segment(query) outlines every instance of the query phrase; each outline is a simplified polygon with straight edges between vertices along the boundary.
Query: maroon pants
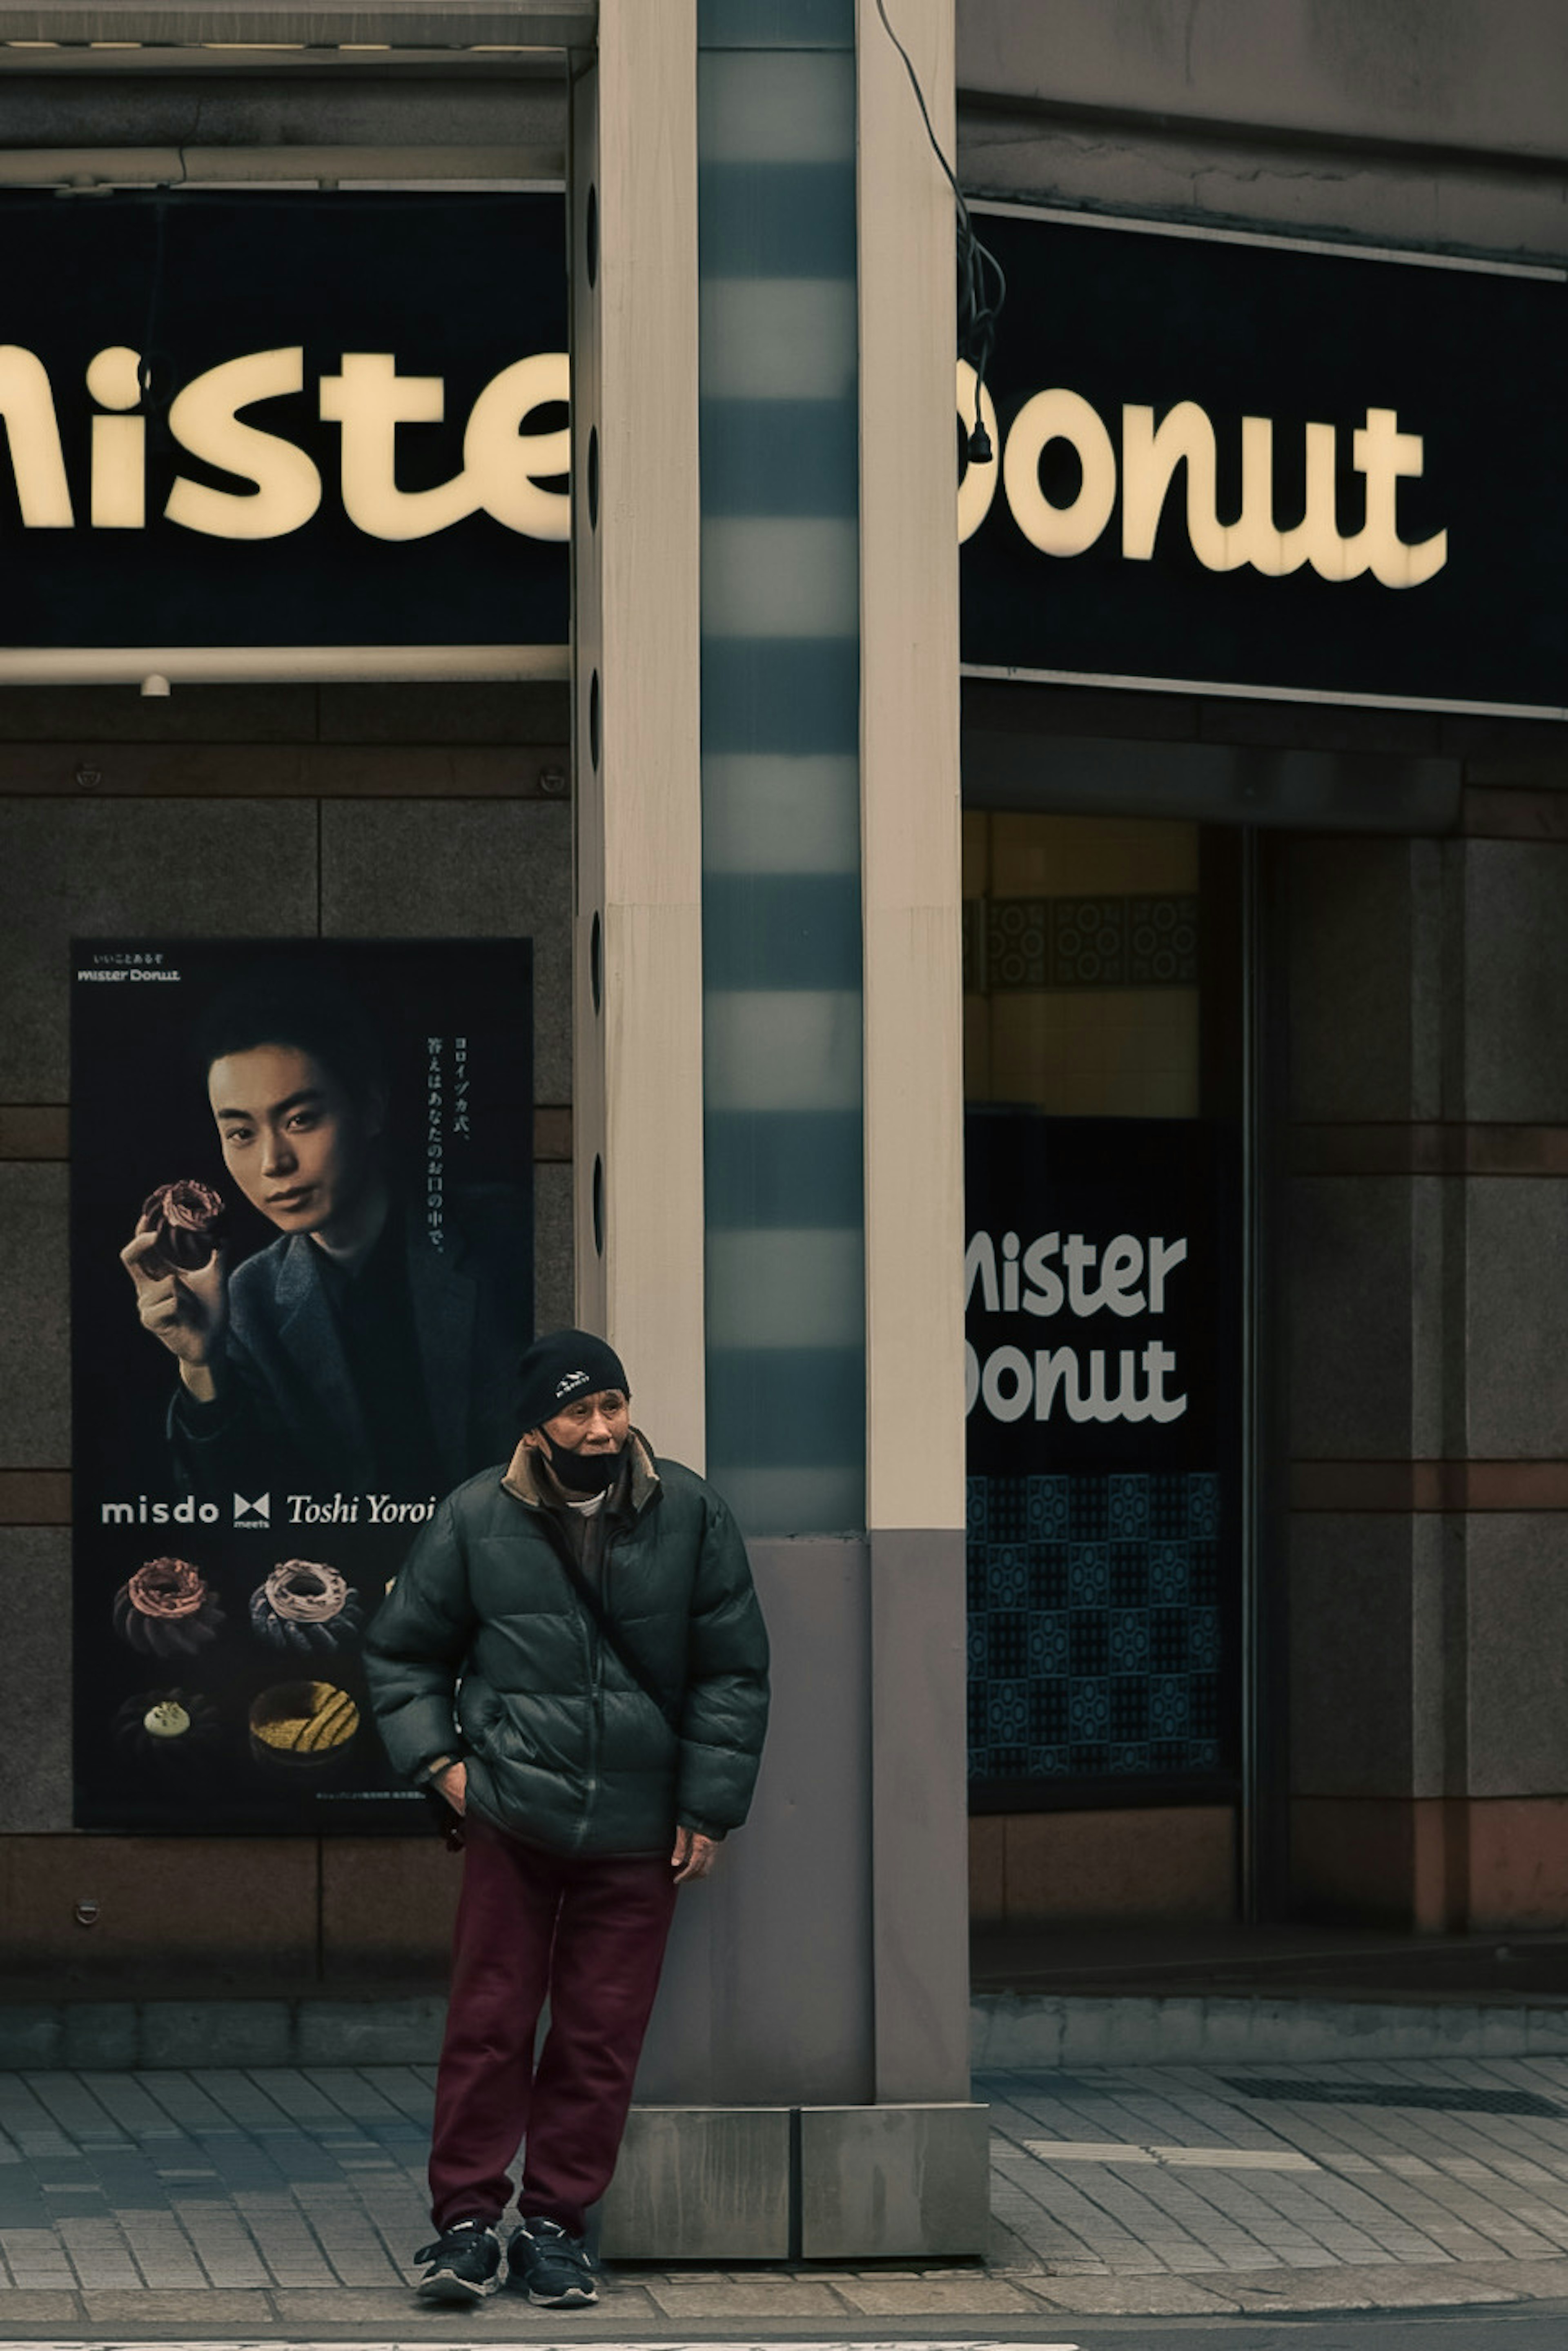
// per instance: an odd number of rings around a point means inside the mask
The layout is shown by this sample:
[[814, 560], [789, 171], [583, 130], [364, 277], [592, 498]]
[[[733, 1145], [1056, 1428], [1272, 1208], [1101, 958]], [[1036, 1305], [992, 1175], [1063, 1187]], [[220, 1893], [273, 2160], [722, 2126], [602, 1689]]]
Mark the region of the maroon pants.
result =
[[[528, 1845], [470, 1813], [466, 1817], [464, 1876], [455, 1926], [449, 2009], [439, 2069], [429, 2177], [434, 2224], [440, 2232], [465, 2217], [497, 2221], [510, 2199], [508, 2168], [527, 2137], [519, 2208], [526, 2218], [549, 2217], [578, 2236], [614, 2170], [676, 1897], [672, 1866], [665, 1856], [559, 1856]], [[548, 1995], [551, 2020], [536, 2073], [533, 2054], [538, 2022]]]

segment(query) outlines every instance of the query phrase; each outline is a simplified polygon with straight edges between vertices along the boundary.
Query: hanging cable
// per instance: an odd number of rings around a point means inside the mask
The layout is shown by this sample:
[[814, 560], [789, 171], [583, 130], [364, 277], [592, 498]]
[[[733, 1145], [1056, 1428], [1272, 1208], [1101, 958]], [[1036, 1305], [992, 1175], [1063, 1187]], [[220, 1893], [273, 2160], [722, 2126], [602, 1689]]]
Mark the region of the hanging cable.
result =
[[[1000, 264], [977, 237], [964, 194], [936, 136], [917, 74], [908, 53], [891, 25], [883, 0], [875, 0], [877, 14], [908, 75], [930, 145], [952, 189], [957, 215], [958, 354], [971, 364], [976, 379], [974, 422], [966, 444], [970, 463], [991, 464], [995, 454], [980, 413], [986, 377], [994, 346], [997, 324], [1006, 298], [1006, 278]], [[987, 271], [994, 277], [995, 295], [988, 299]]]

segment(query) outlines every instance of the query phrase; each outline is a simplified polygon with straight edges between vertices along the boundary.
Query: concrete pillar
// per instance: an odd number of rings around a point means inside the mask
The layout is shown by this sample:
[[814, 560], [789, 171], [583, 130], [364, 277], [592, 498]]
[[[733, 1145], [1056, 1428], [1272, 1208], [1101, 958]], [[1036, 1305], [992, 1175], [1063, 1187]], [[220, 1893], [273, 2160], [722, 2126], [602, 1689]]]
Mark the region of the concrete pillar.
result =
[[601, 0], [597, 55], [575, 80], [571, 120], [575, 858], [574, 914], [574, 1143], [579, 1317], [615, 1344], [635, 1378], [634, 1415], [664, 1450], [700, 1470], [705, 1460], [699, 756], [695, 1]]
[[[904, 68], [867, 0], [859, 6], [862, 881], [864, 920], [868, 1500], [872, 1585], [876, 2086], [879, 2099], [968, 2096], [967, 1821], [966, 1802], [963, 1330], [955, 1270], [962, 1261], [962, 1071], [956, 552], [952, 496], [953, 204], [920, 127]], [[952, 9], [931, 0], [896, 17], [946, 150], [953, 152]]]
[[[660, 1449], [710, 1471], [746, 1527], [775, 1652], [775, 1718], [753, 1814], [710, 1883], [684, 1896], [621, 2172], [605, 2213], [606, 2249], [672, 2258], [978, 2252], [986, 2230], [985, 2114], [968, 2102], [963, 1605], [956, 539], [954, 516], [952, 204], [899, 59], [872, 6], [795, 0], [602, 0], [598, 54], [575, 82], [572, 183], [575, 378], [579, 1310], [626, 1354], [637, 1416]], [[952, 125], [952, 0], [905, 0], [897, 18], [945, 136]]]

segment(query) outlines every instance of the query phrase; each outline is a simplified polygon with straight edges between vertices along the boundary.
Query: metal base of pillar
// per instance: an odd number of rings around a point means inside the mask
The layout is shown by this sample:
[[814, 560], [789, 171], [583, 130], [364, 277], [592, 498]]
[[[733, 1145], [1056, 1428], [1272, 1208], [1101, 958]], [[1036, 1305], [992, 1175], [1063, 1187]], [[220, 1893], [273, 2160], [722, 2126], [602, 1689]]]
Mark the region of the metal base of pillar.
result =
[[632, 2113], [614, 2182], [602, 2207], [601, 2249], [611, 2261], [695, 2261], [980, 2256], [985, 2250], [988, 2211], [987, 2108], [976, 2104], [806, 2108], [637, 2107]]
[[983, 2255], [986, 2250], [989, 2204], [988, 2107], [971, 2103], [803, 2109], [800, 2114], [800, 2250], [802, 2259]]
[[792, 2115], [788, 2108], [636, 2106], [630, 2116], [614, 2179], [601, 2207], [600, 2249], [608, 2259], [652, 2261], [788, 2260], [791, 2252]]

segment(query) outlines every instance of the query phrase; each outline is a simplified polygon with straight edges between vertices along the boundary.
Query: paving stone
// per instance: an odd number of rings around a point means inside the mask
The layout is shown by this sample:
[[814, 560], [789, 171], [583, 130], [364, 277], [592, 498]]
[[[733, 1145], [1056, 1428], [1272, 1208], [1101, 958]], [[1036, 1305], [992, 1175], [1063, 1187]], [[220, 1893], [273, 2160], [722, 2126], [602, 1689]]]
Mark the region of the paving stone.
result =
[[[612, 2268], [599, 2272], [599, 2284], [601, 2302], [614, 2304], [617, 2325], [633, 2325], [643, 2321], [656, 2325], [659, 2313], [646, 2280], [618, 2276]], [[503, 2298], [507, 2305], [521, 2308], [530, 2307], [522, 2297], [508, 2293]]]
[[[641, 2270], [604, 2277], [602, 2321], [632, 2335], [706, 2323], [750, 2333], [767, 2321], [832, 2326], [846, 2315], [967, 2318], [1075, 2309], [1115, 2314], [1430, 2306], [1568, 2295], [1568, 2118], [1274, 2101], [1264, 2115], [1233, 2079], [1197, 2066], [1113, 2068], [1071, 2079], [1002, 2076], [989, 2085], [995, 2136], [991, 2268]], [[70, 2333], [75, 2286], [122, 2323], [221, 2325], [226, 2308], [237, 2333], [288, 2308], [297, 2325], [450, 2333], [450, 2316], [414, 2301], [409, 2253], [425, 2232], [422, 2179], [433, 2070], [427, 2066], [291, 2067], [245, 2073], [231, 2065], [188, 2072], [73, 2074], [60, 2069], [0, 2078], [0, 2333], [21, 2331], [29, 2295], [42, 2295], [60, 2333]], [[1561, 2103], [1568, 2094], [1568, 2058], [1541, 2060], [1347, 2061], [1333, 2074], [1348, 2085], [1539, 2088]], [[1042, 2161], [1028, 2141], [1125, 2147], [1136, 2162]], [[529, 2342], [550, 2322], [510, 2294], [486, 2308], [509, 2313]], [[1316, 2169], [1247, 2168], [1246, 2155], [1286, 2150]]]
[[936, 2280], [886, 2281], [862, 2277], [844, 2282], [838, 2289], [851, 2307], [867, 2315], [976, 2314], [1022, 2314], [1038, 2308], [1038, 2304], [1010, 2283], [978, 2277], [972, 2283]]
[[196, 2323], [204, 2333], [228, 2327], [242, 2329], [255, 2325], [268, 2326], [273, 2322], [269, 2298], [266, 2292], [221, 2290], [208, 2287], [196, 2302], [187, 2291], [162, 2292], [152, 2290], [84, 2290], [81, 2300], [89, 2325], [108, 2330], [122, 2325], [151, 2328], [162, 2325], [183, 2329]]
[[845, 2306], [835, 2290], [815, 2282], [759, 2278], [691, 2283], [649, 2284], [648, 2292], [654, 2304], [670, 2318], [684, 2319], [741, 2317], [841, 2319]]
[[1531, 2299], [1568, 2298], [1568, 2260], [1531, 2262], [1522, 2261], [1489, 2265], [1466, 2265], [1465, 2274], [1479, 2281], [1495, 2283]]
[[1468, 2273], [1458, 2263], [1409, 2268], [1392, 2266], [1375, 2274], [1375, 2284], [1366, 2272], [1321, 2272], [1281, 2278], [1278, 2272], [1268, 2278], [1231, 2275], [1225, 2290], [1236, 2297], [1236, 2307], [1249, 2315], [1281, 2309], [1397, 2308], [1516, 2303], [1521, 2297], [1508, 2287]]
[[40, 2250], [19, 2247], [13, 2242], [0, 2241], [0, 2248], [16, 2284], [19, 2286], [48, 2286], [58, 2285], [74, 2288], [76, 2282], [63, 2252], [52, 2246]]
[[[410, 2320], [430, 2310], [430, 2306], [418, 2304], [410, 2286], [390, 2291], [371, 2291], [335, 2288], [329, 2292], [297, 2289], [277, 2289], [267, 2297], [279, 2321], [286, 2325], [311, 2329], [363, 2324], [395, 2328], [401, 2333]], [[450, 2329], [454, 2314], [448, 2311], [445, 2319]]]
[[1228, 2279], [1203, 2287], [1181, 2277], [1054, 2277], [1019, 2282], [1050, 2309], [1083, 2314], [1174, 2315], [1234, 2312], [1240, 2307]]

